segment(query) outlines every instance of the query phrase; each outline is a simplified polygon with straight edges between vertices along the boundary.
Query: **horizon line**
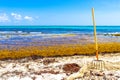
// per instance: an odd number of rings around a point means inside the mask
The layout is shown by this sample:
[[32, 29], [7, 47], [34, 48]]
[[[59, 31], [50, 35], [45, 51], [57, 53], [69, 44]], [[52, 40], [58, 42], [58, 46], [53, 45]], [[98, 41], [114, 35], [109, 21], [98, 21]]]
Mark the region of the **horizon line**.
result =
[[[92, 25], [0, 25], [1, 26], [94, 26]], [[120, 25], [95, 25], [98, 26], [120, 26]]]

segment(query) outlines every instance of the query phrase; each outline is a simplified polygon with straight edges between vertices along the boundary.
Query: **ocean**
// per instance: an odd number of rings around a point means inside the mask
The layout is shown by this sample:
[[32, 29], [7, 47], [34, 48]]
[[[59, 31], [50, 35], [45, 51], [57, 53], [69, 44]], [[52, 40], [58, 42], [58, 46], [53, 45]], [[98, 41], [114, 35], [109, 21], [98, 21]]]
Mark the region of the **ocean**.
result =
[[[0, 26], [0, 47], [4, 48], [25, 46], [41, 46], [45, 45], [45, 46], [57, 44], [76, 44], [85, 43], [94, 42], [93, 34], [93, 30], [94, 30], [93, 26]], [[120, 38], [118, 35], [117, 37], [108, 35], [109, 36], [105, 36], [105, 34], [119, 34], [120, 32], [120, 26], [96, 26], [97, 30], [98, 40], [102, 42], [103, 41], [120, 42]]]
[[[93, 26], [0, 26], [0, 32], [12, 32], [10, 31], [14, 32], [13, 31], [18, 32], [22, 31], [20, 32], [28, 32], [26, 33], [33, 32], [40, 32], [44, 34], [61, 34], [66, 33], [81, 34], [92, 34], [93, 32]], [[99, 34], [106, 33], [114, 33], [118, 32], [119, 34], [120, 30], [120, 26], [97, 26], [97, 33], [101, 33]]]

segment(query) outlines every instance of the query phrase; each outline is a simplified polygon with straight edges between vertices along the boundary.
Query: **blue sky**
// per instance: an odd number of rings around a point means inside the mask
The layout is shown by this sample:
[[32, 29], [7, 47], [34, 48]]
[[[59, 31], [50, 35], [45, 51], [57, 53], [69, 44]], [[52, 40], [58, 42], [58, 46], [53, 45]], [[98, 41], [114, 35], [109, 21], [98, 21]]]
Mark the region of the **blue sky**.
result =
[[92, 25], [91, 10], [92, 7], [96, 8], [95, 9], [95, 14], [96, 24], [99, 25], [120, 25], [120, 0], [0, 0], [0, 25]]

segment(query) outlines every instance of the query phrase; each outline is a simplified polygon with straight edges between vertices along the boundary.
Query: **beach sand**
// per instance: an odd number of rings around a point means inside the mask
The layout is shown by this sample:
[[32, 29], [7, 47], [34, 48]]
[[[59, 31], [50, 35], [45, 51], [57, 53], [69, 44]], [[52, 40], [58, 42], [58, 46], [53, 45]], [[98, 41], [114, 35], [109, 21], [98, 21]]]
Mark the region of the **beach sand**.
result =
[[[92, 61], [95, 60], [95, 56], [78, 55], [62, 57], [45, 57], [43, 58], [35, 56], [31, 57], [28, 57], [20, 59], [16, 59], [12, 60], [11, 59], [5, 60], [7, 59], [1, 60], [0, 61], [0, 80], [73, 80], [69, 78], [72, 74], [78, 73], [80, 70], [84, 68], [83, 66], [87, 65], [88, 68], [87, 68], [85, 72], [82, 72], [85, 74], [81, 77], [79, 76], [74, 79], [75, 80], [120, 80], [120, 53], [104, 53], [104, 55], [102, 54], [99, 55], [101, 61], [102, 59], [105, 63], [105, 65], [104, 70], [100, 71], [100, 70], [93, 69], [93, 67], [88, 65], [92, 64]], [[73, 35], [55, 35], [49, 38], [40, 39], [39, 37], [35, 38], [32, 38], [27, 44], [24, 40], [22, 41], [18, 40], [20, 39], [14, 40], [10, 40], [12, 41], [6, 40], [7, 41], [11, 43], [9, 44], [1, 44], [1, 48], [17, 47], [26, 46], [40, 46], [42, 45], [47, 46], [63, 44], [78, 44], [82, 45], [90, 43], [94, 43], [94, 39], [93, 36], [89, 35], [81, 35], [77, 36], [72, 34]], [[119, 42], [119, 40], [120, 38], [116, 37], [108, 37], [99, 35], [98, 38], [98, 42]], [[12, 44], [13, 43], [15, 44]], [[68, 66], [65, 66], [66, 65]]]
[[[83, 66], [87, 64], [91, 64], [92, 61], [95, 60], [95, 56], [89, 56], [77, 55], [75, 56], [57, 57], [50, 57], [42, 58], [34, 56], [35, 57], [30, 57], [19, 59], [13, 60], [7, 59], [9, 60], [0, 60], [0, 80], [66, 80], [70, 75], [78, 72]], [[91, 68], [87, 69], [82, 78], [76, 77], [77, 78], [73, 80], [76, 80], [110, 80], [120, 80], [120, 53], [110, 53], [112, 54], [99, 55], [101, 61], [102, 59], [105, 63], [105, 66], [103, 71], [99, 71]], [[68, 65], [68, 67], [65, 67], [65, 65]]]

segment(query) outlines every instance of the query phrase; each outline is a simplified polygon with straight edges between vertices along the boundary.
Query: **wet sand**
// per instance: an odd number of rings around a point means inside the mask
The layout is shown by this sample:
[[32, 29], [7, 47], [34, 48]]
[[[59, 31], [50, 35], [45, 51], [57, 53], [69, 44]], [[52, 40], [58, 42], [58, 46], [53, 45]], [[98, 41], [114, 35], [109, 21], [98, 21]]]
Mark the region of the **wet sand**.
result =
[[[16, 47], [20, 48], [18, 47], [31, 46], [50, 46], [54, 45], [69, 44], [81, 44], [79, 45], [83, 44], [81, 45], [92, 43], [94, 43], [94, 39], [93, 35], [83, 34], [63, 34], [65, 35], [61, 34], [62, 35], [58, 34], [60, 35], [48, 35], [43, 37], [45, 38], [40, 37], [42, 36], [24, 37], [25, 36], [19, 37], [20, 36], [16, 37], [12, 37], [4, 39], [1, 39], [0, 42], [0, 47], [1, 49], [10, 48], [8, 49], [12, 48], [11, 49]], [[110, 36], [98, 35], [98, 41], [99, 43], [110, 42], [120, 42], [120, 37], [118, 36]]]

